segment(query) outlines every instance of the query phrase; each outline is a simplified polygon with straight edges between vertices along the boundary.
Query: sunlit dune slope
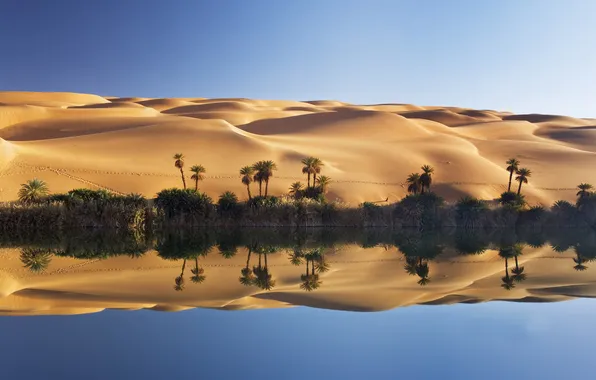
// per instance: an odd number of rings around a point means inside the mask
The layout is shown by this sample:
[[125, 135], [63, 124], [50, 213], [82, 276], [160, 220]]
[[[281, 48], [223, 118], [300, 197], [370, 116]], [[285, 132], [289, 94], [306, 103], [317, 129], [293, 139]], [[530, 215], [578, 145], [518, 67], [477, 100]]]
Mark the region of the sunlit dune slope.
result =
[[505, 188], [508, 175], [504, 168], [505, 159], [516, 157], [533, 172], [525, 192], [531, 203], [549, 203], [558, 199], [573, 199], [575, 186], [581, 182], [596, 182], [596, 172], [584, 169], [596, 165], [596, 120], [562, 116], [527, 114], [517, 115], [505, 112], [461, 108], [399, 104], [355, 105], [333, 100], [303, 101], [260, 100], [237, 98], [215, 99], [196, 98], [164, 99], [102, 97], [97, 95], [64, 93], [0, 92], [0, 200], [14, 200], [21, 182], [36, 177], [46, 180], [53, 191], [65, 191], [75, 187], [108, 188], [122, 193], [139, 192], [151, 197], [160, 189], [180, 185], [179, 172], [173, 167], [172, 154], [185, 153], [187, 166], [201, 164], [207, 168], [207, 176], [200, 189], [215, 197], [224, 190], [234, 191], [244, 198], [245, 189], [238, 177], [238, 168], [263, 159], [275, 160], [279, 168], [270, 184], [271, 193], [284, 194], [292, 182], [302, 179], [300, 159], [313, 154], [324, 161], [323, 173], [333, 179], [329, 197], [354, 204], [364, 201], [397, 200], [405, 195], [404, 181], [408, 174], [427, 164], [435, 168], [434, 185], [436, 190], [450, 201], [466, 194], [487, 198], [497, 197]]

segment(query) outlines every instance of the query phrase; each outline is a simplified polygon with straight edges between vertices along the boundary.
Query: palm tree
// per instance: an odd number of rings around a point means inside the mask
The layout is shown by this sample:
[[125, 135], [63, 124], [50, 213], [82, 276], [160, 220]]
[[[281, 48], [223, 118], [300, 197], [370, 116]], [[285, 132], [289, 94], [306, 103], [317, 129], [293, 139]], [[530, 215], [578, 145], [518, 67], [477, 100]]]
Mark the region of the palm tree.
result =
[[589, 268], [588, 267], [584, 265], [585, 259], [578, 253], [576, 253], [577, 257], [575, 258], [573, 258], [573, 261], [577, 264], [573, 267], [577, 271], [584, 271]]
[[521, 192], [521, 188], [523, 183], [528, 183], [528, 178], [531, 177], [531, 170], [530, 170], [526, 168], [521, 168], [516, 172], [517, 176], [516, 176], [515, 180], [519, 182], [519, 187], [517, 192], [518, 196]]
[[404, 270], [410, 275], [416, 275], [417, 258], [415, 257], [407, 256], [406, 259], [406, 265], [404, 266]]
[[198, 261], [198, 257], [195, 257], [195, 268], [191, 269], [193, 275], [190, 280], [194, 283], [202, 283], [207, 278], [204, 274], [204, 269], [200, 267], [199, 266]]
[[42, 180], [36, 178], [28, 181], [22, 185], [18, 193], [18, 198], [20, 202], [25, 203], [33, 203], [38, 202], [48, 195], [49, 191], [47, 184]]
[[184, 259], [180, 275], [179, 276], [175, 278], [175, 282], [174, 289], [177, 291], [183, 291], [185, 286], [184, 276], [184, 272], [186, 263], [186, 259]]
[[301, 265], [304, 261], [303, 259], [305, 255], [304, 254], [302, 250], [298, 248], [295, 248], [291, 254], [290, 253], [288, 257], [292, 265], [297, 266]]
[[301, 182], [297, 181], [299, 182], [296, 182], [292, 183], [289, 189], [289, 193], [292, 197], [297, 198], [299, 198], [303, 190], [303, 186]]
[[423, 286], [427, 285], [431, 281], [429, 277], [428, 278], [429, 272], [429, 267], [427, 262], [424, 262], [422, 258], [419, 258], [419, 261], [415, 269], [416, 273], [416, 275], [420, 277], [420, 279], [418, 282], [419, 285]]
[[204, 174], [206, 173], [206, 169], [201, 165], [195, 165], [190, 168], [190, 170], [193, 174], [192, 173], [191, 179], [195, 181], [195, 191], [198, 191], [198, 183], [199, 181], [204, 179], [205, 178]]
[[254, 173], [255, 171], [253, 167], [251, 166], [245, 166], [240, 169], [241, 180], [243, 184], [247, 187], [247, 191], [249, 200], [251, 199], [250, 184], [253, 180]]
[[304, 158], [301, 162], [304, 166], [301, 173], [308, 175], [308, 180], [307, 187], [311, 187], [310, 177], [313, 176], [312, 186], [314, 187], [317, 177], [316, 177], [321, 171], [322, 166], [324, 166], [323, 162], [319, 158], [311, 157]]
[[524, 273], [524, 269], [526, 269], [522, 266], [520, 267], [518, 263], [518, 255], [515, 255], [514, 260], [515, 258], [515, 268], [511, 270], [513, 280], [519, 283], [524, 281], [527, 279], [527, 275]]
[[420, 174], [416, 173], [413, 173], [408, 176], [407, 180], [408, 186], [407, 190], [409, 193], [416, 194], [421, 191], [421, 189]]
[[267, 197], [268, 193], [268, 184], [270, 179], [273, 175], [273, 171], [277, 170], [277, 166], [274, 162], [270, 160], [260, 161], [254, 164], [253, 167], [256, 172], [254, 179], [259, 182], [259, 195], [262, 195], [261, 190], [262, 182], [265, 181], [265, 192], [264, 196]]
[[508, 267], [508, 258], [509, 257], [505, 256], [505, 276], [501, 278], [502, 283], [501, 285], [504, 289], [509, 290], [513, 289], [515, 286], [514, 281], [513, 283], [513, 278], [510, 277]]
[[325, 194], [326, 194], [328, 188], [330, 183], [332, 182], [331, 178], [325, 175], [321, 175], [320, 177], [316, 179], [316, 182], [317, 184], [320, 188], [322, 193]]
[[249, 286], [254, 285], [255, 281], [252, 270], [250, 268], [250, 261], [252, 250], [252, 249], [249, 245], [248, 249], [248, 253], [247, 258], [246, 265], [241, 271], [241, 277], [239, 277], [239, 281], [242, 285], [247, 286]]
[[312, 172], [313, 161], [314, 157], [309, 157], [302, 159], [301, 162], [304, 166], [303, 165], [302, 172], [303, 174], [307, 174], [307, 187], [310, 187], [310, 180]]
[[514, 172], [518, 171], [520, 162], [516, 159], [514, 158], [510, 158], [510, 159], [506, 161], [507, 166], [507, 170], [510, 174], [509, 178], [508, 189], [507, 191], [510, 192], [511, 190], [512, 177]]
[[259, 161], [252, 165], [253, 173], [254, 173], [253, 178], [254, 181], [259, 183], [259, 196], [262, 196], [262, 183], [264, 180], [264, 162], [266, 161]]
[[178, 153], [173, 156], [173, 158], [175, 161], [175, 167], [179, 169], [181, 174], [183, 184], [183, 188], [186, 189], [186, 183], [183, 170], [184, 164], [184, 155], [180, 153]]
[[593, 187], [591, 184], [585, 183], [582, 183], [576, 187], [579, 189], [579, 190], [576, 195], [581, 199], [590, 194]]
[[[263, 254], [259, 253], [259, 259], [258, 266], [253, 266], [253, 272], [256, 278], [254, 283], [260, 288], [264, 290], [271, 290], [275, 285], [275, 280], [272, 279], [272, 275], [269, 273], [267, 261], [267, 253]], [[264, 255], [264, 266], [262, 266], [261, 261], [261, 256]]]
[[48, 250], [31, 248], [26, 248], [21, 251], [20, 260], [25, 268], [26, 268], [33, 272], [43, 272], [48, 266], [51, 260], [52, 253]]
[[422, 193], [424, 193], [424, 190], [430, 191], [430, 187], [432, 183], [432, 175], [434, 172], [434, 168], [428, 165], [425, 165], [421, 167], [421, 168], [423, 172], [420, 176], [420, 180]]

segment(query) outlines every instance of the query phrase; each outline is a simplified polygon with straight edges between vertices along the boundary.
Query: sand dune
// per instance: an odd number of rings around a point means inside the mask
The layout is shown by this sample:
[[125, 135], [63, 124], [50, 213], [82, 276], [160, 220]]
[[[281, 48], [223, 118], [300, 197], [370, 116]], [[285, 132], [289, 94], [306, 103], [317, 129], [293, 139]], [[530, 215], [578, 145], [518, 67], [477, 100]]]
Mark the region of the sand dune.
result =
[[[404, 269], [404, 255], [394, 248], [387, 250], [381, 247], [365, 249], [354, 245], [347, 245], [325, 252], [330, 271], [320, 275], [321, 284], [317, 290], [308, 293], [300, 288], [304, 265], [296, 266], [291, 265], [285, 252], [269, 255], [269, 268], [276, 285], [269, 291], [240, 284], [238, 279], [242, 268], [246, 265], [247, 251], [241, 248], [233, 258], [225, 259], [215, 251], [198, 261], [199, 265], [204, 269], [205, 281], [199, 284], [191, 282], [191, 269], [195, 267], [194, 260], [181, 261], [163, 260], [152, 250], [140, 258], [117, 257], [101, 260], [82, 260], [54, 257], [46, 271], [40, 274], [31, 272], [24, 268], [18, 259], [19, 251], [15, 249], [0, 249], [0, 314], [11, 315], [61, 314], [93, 313], [104, 309], [177, 311], [198, 307], [232, 310], [300, 306], [357, 311], [377, 311], [418, 304], [433, 304], [472, 303], [499, 300], [522, 302], [554, 302], [580, 297], [596, 297], [596, 283], [591, 267], [581, 273], [574, 270], [573, 252], [555, 253], [548, 247], [538, 248], [526, 248], [518, 263], [525, 268], [526, 280], [515, 284], [514, 289], [506, 290], [501, 286], [506, 262], [494, 251], [486, 251], [483, 255], [464, 256], [448, 251], [429, 262], [429, 282], [425, 287], [418, 284], [419, 277], [410, 275]], [[184, 265], [184, 291], [174, 291], [175, 278], [181, 274]], [[258, 261], [253, 253], [251, 265]], [[514, 266], [512, 258], [509, 262], [510, 269]]]
[[43, 178], [55, 192], [81, 186], [109, 188], [122, 193], [135, 191], [151, 197], [162, 188], [181, 185], [171, 158], [177, 152], [185, 153], [187, 165], [202, 164], [207, 168], [207, 177], [200, 188], [215, 197], [224, 190], [233, 190], [243, 197], [245, 190], [237, 175], [239, 168], [260, 159], [274, 159], [280, 168], [269, 185], [273, 193], [285, 193], [291, 181], [305, 180], [301, 173], [300, 159], [311, 154], [320, 157], [325, 165], [323, 172], [333, 178], [331, 196], [351, 204], [388, 198], [393, 202], [406, 194], [402, 184], [408, 174], [427, 164], [436, 167], [435, 188], [451, 201], [464, 194], [493, 198], [504, 190], [508, 176], [503, 163], [509, 157], [517, 157], [534, 172], [526, 191], [531, 202], [547, 204], [557, 199], [573, 199], [575, 186], [581, 182], [596, 182], [596, 173], [578, 169], [596, 165], [596, 120], [561, 116], [528, 114], [516, 115], [505, 112], [452, 107], [399, 104], [357, 105], [331, 100], [303, 101], [264, 100], [237, 98], [216, 99], [194, 98], [164, 99], [103, 97], [89, 94], [14, 92], [0, 92], [0, 201], [13, 200], [21, 183], [33, 177]]

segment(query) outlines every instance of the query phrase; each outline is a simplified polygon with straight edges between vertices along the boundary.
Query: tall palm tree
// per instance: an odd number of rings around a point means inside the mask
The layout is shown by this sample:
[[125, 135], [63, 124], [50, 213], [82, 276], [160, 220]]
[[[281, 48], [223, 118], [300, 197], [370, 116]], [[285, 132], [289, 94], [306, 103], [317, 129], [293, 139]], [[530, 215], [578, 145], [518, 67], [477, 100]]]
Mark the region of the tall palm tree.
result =
[[299, 182], [296, 182], [292, 183], [289, 189], [289, 193], [292, 197], [297, 198], [299, 198], [303, 190], [303, 186], [301, 182], [297, 181]]
[[[275, 285], [275, 280], [272, 279], [272, 275], [269, 272], [267, 261], [267, 253], [263, 254], [259, 253], [259, 259], [258, 266], [253, 266], [253, 272], [256, 277], [255, 281], [255, 285], [264, 290], [271, 290]], [[264, 267], [261, 263], [261, 258], [262, 254], [264, 257]]]
[[255, 171], [253, 167], [251, 166], [245, 166], [240, 169], [241, 180], [243, 184], [247, 187], [247, 191], [249, 200], [252, 198], [250, 190], [250, 185], [253, 181], [253, 179]]
[[198, 191], [198, 183], [199, 181], [204, 179], [205, 178], [204, 174], [206, 173], [206, 169], [201, 165], [195, 165], [190, 168], [190, 170], [193, 174], [192, 173], [191, 179], [195, 181], [195, 191]]
[[320, 177], [316, 179], [316, 182], [317, 184], [320, 188], [322, 193], [325, 194], [326, 194], [327, 191], [329, 186], [332, 181], [331, 178], [325, 175], [321, 175]]
[[408, 274], [413, 276], [416, 275], [417, 257], [407, 256], [406, 259], [406, 264], [404, 267], [404, 269]]
[[49, 194], [49, 190], [47, 184], [42, 180], [36, 178], [28, 181], [22, 185], [18, 193], [18, 198], [20, 202], [25, 203], [33, 203], [41, 201], [45, 197]]
[[21, 251], [20, 260], [25, 268], [26, 268], [33, 272], [43, 272], [48, 266], [51, 260], [52, 253], [48, 250], [32, 248], [26, 248]]
[[183, 291], [185, 286], [184, 275], [185, 267], [186, 263], [186, 259], [184, 259], [180, 275], [175, 278], [175, 282], [174, 289], [177, 291]]
[[517, 176], [516, 176], [515, 180], [519, 182], [519, 185], [517, 193], [519, 195], [521, 192], [521, 188], [523, 183], [528, 183], [528, 178], [531, 177], [531, 170], [530, 170], [526, 168], [521, 168], [516, 172]]
[[195, 268], [191, 269], [193, 275], [190, 280], [194, 283], [202, 283], [207, 278], [204, 274], [204, 269], [200, 267], [199, 266], [198, 261], [198, 257], [195, 257]]
[[264, 180], [264, 162], [266, 161], [259, 161], [255, 163], [254, 163], [252, 167], [254, 175], [253, 176], [253, 180], [259, 184], [259, 196], [262, 196], [262, 184]]
[[430, 191], [430, 187], [432, 183], [432, 175], [434, 172], [434, 168], [428, 165], [425, 165], [421, 167], [421, 168], [423, 172], [420, 176], [420, 180], [422, 193], [424, 193], [424, 190]]
[[512, 177], [514, 172], [518, 172], [520, 161], [514, 158], [510, 158], [510, 159], [506, 161], [507, 166], [506, 170], [509, 171], [510, 175], [509, 174], [508, 190], [506, 191], [510, 192], [511, 191]]
[[184, 164], [184, 155], [180, 153], [178, 153], [173, 156], [173, 158], [175, 161], [175, 167], [179, 169], [181, 174], [184, 189], [186, 189], [186, 182], [183, 170]]
[[270, 178], [273, 176], [273, 171], [277, 170], [277, 166], [274, 162], [270, 160], [260, 161], [254, 164], [253, 167], [256, 172], [254, 179], [259, 182], [259, 192], [262, 196], [261, 187], [263, 182], [265, 182], [265, 192], [264, 196], [267, 197], [268, 193], [268, 186]]
[[593, 187], [591, 184], [585, 183], [581, 183], [581, 184], [576, 187], [579, 189], [579, 190], [576, 195], [580, 198], [582, 198], [590, 194]]
[[307, 157], [303, 159], [302, 158], [301, 162], [304, 166], [303, 165], [302, 172], [303, 174], [307, 174], [307, 187], [310, 187], [311, 182], [310, 182], [314, 157]]
[[408, 176], [407, 181], [408, 186], [407, 191], [410, 193], [414, 194], [418, 194], [421, 190], [420, 174], [416, 173], [413, 173]]
[[322, 166], [324, 166], [323, 162], [319, 158], [311, 157], [304, 158], [301, 162], [304, 166], [302, 169], [302, 173], [307, 175], [307, 187], [311, 187], [311, 180], [310, 182], [311, 175], [313, 176], [312, 187], [314, 187], [316, 182], [317, 176], [321, 171]]

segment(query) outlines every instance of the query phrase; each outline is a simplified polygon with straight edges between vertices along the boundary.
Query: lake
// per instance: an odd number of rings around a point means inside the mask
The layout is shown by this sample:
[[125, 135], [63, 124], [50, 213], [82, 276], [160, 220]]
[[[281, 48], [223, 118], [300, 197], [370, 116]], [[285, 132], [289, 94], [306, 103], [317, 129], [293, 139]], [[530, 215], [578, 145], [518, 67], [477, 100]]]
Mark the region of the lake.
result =
[[241, 230], [227, 231], [166, 231], [150, 236], [110, 231], [71, 231], [50, 236], [23, 234], [0, 237], [0, 330], [5, 343], [0, 350], [3, 373], [10, 379], [201, 378], [213, 379], [268, 378], [297, 379], [301, 378], [388, 379], [415, 377], [423, 379], [564, 378], [591, 379], [589, 355], [594, 332], [588, 324], [596, 315], [596, 278], [590, 265], [596, 254], [596, 238], [591, 231], [532, 231], [302, 230]]

